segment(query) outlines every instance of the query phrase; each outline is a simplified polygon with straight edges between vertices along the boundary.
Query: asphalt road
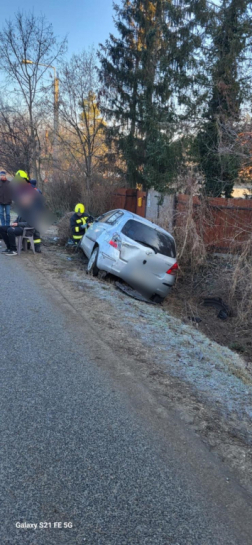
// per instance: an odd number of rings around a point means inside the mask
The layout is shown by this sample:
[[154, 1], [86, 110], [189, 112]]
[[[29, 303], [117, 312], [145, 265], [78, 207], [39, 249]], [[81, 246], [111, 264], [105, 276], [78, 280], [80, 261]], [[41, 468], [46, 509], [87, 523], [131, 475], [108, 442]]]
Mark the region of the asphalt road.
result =
[[[1, 430], [1, 544], [20, 545], [76, 545], [80, 544], [133, 545], [252, 545], [252, 509], [251, 500], [221, 465], [189, 431], [159, 408], [142, 386], [127, 375], [127, 364], [108, 348], [95, 325], [89, 321], [89, 309], [85, 308], [82, 316], [75, 312], [74, 306], [25, 260], [25, 256], [12, 258], [0, 255], [0, 284], [1, 288], [0, 309], [1, 394], [0, 398]], [[38, 525], [31, 528], [26, 525]]]

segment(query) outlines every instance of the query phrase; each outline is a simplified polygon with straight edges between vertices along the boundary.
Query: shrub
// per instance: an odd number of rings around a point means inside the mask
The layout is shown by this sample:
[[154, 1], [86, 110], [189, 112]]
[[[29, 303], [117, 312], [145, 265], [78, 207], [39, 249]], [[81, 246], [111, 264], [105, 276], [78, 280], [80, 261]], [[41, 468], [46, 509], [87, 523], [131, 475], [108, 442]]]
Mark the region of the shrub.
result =
[[252, 311], [252, 236], [251, 234], [247, 241], [242, 243], [240, 249], [240, 254], [233, 271], [230, 289], [230, 302], [233, 306], [236, 303], [237, 320], [238, 324], [244, 324], [251, 315]]
[[61, 245], [65, 245], [70, 237], [71, 237], [70, 220], [70, 219], [74, 212], [67, 212], [61, 219], [58, 223], [58, 232], [59, 242]]
[[62, 217], [65, 213], [70, 211], [74, 209], [76, 203], [80, 202], [81, 196], [81, 186], [78, 181], [62, 179], [58, 177], [53, 181], [46, 184], [45, 190], [45, 194], [47, 205], [50, 211], [54, 213], [58, 217]]
[[195, 213], [193, 203], [193, 196], [191, 194], [184, 212], [176, 212], [176, 222], [174, 231], [177, 247], [180, 267], [190, 267], [192, 272], [205, 263], [207, 255], [206, 246], [204, 242], [204, 222], [206, 218], [206, 204], [202, 201], [200, 206], [197, 211], [197, 226], [195, 219]]
[[86, 186], [83, 180], [78, 179], [77, 176], [74, 180], [66, 173], [61, 177], [58, 175], [54, 181], [46, 184], [45, 191], [45, 195], [48, 208], [52, 212], [59, 218], [63, 216], [68, 212], [74, 209], [75, 205], [79, 202], [82, 202], [85, 206], [88, 213], [96, 217], [111, 209], [113, 202], [113, 194], [118, 183], [117, 179], [105, 179], [101, 174], [96, 174], [93, 176], [91, 189], [88, 192], [85, 188]]
[[109, 180], [104, 178], [100, 175], [96, 174], [93, 178], [92, 185], [92, 189], [88, 192], [84, 190], [82, 192], [82, 202], [85, 204], [86, 208], [90, 215], [96, 217], [111, 209], [113, 206], [113, 195], [116, 190], [116, 183], [119, 183], [114, 180]]

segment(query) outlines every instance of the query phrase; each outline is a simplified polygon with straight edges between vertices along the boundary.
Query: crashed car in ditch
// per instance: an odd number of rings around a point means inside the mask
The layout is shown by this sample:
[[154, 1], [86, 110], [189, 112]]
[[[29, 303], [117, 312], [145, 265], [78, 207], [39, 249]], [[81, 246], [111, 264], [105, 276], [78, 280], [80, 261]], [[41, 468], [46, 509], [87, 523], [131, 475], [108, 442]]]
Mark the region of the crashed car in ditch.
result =
[[124, 280], [131, 286], [145, 293], [153, 300], [158, 302], [167, 296], [175, 282], [178, 267], [176, 259], [176, 250], [174, 238], [165, 230], [148, 220], [128, 211], [121, 209], [117, 209], [106, 213], [96, 219], [83, 236], [80, 246], [88, 258], [87, 272], [94, 276], [98, 275], [99, 270], [106, 271]]

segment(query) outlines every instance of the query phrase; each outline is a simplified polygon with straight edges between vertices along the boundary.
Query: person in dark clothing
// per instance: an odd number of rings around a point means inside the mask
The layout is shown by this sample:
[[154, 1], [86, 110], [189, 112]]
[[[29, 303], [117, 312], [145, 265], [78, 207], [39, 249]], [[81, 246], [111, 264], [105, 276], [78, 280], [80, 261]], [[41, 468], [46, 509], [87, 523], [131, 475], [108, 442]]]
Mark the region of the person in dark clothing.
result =
[[10, 255], [12, 256], [17, 255], [16, 238], [18, 236], [22, 235], [24, 227], [28, 227], [29, 226], [27, 222], [23, 221], [21, 217], [18, 217], [14, 223], [13, 222], [11, 226], [1, 226], [0, 229], [0, 234], [6, 245], [6, 249], [1, 252], [9, 256]]
[[2, 253], [12, 256], [17, 255], [16, 241], [16, 237], [22, 235], [24, 227], [30, 227], [35, 229], [35, 234], [38, 227], [39, 217], [36, 203], [34, 197], [34, 191], [32, 188], [32, 191], [26, 192], [19, 196], [18, 207], [19, 215], [15, 221], [11, 226], [4, 226], [0, 227], [0, 235], [3, 239], [6, 245], [6, 249]]
[[87, 227], [87, 223], [89, 218], [87, 214], [85, 214], [85, 207], [83, 204], [79, 203], [75, 206], [75, 213], [71, 216], [70, 221], [70, 226], [74, 243], [77, 245], [82, 238], [85, 233], [85, 231]]
[[0, 171], [0, 213], [1, 225], [4, 226], [10, 226], [10, 208], [12, 201], [12, 188], [9, 180], [7, 180], [6, 173], [5, 171]]
[[42, 243], [40, 236], [40, 232], [36, 229], [35, 229], [33, 237], [34, 245], [36, 254], [37, 253], [41, 253], [41, 241]]
[[36, 179], [31, 179], [30, 182], [31, 186], [39, 193], [42, 195], [42, 191], [38, 188], [35, 186], [37, 186], [37, 182]]

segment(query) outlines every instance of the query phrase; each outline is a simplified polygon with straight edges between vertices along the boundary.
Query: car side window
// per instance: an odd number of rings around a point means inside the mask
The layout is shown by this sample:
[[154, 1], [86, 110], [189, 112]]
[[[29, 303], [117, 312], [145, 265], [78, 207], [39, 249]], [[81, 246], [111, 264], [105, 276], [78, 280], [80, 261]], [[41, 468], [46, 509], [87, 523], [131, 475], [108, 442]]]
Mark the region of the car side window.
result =
[[107, 222], [108, 219], [113, 215], [114, 215], [115, 212], [114, 211], [110, 211], [106, 213], [105, 213], [98, 217], [97, 217], [95, 221], [97, 222], [101, 222], [103, 223]]
[[107, 223], [111, 225], [115, 225], [119, 219], [123, 216], [123, 212], [119, 212], [119, 211], [115, 213], [107, 219], [106, 223]]

